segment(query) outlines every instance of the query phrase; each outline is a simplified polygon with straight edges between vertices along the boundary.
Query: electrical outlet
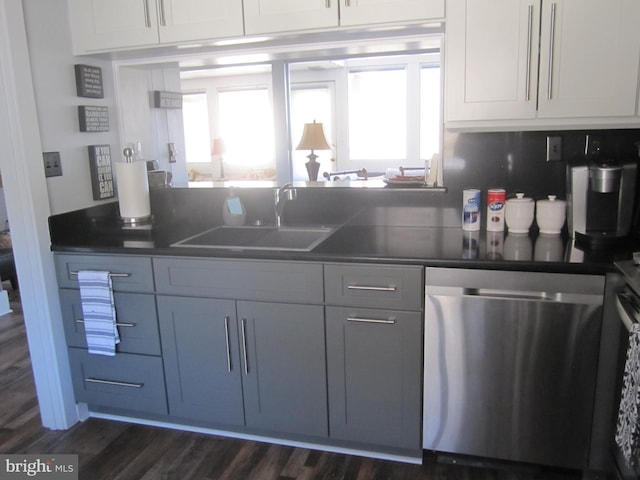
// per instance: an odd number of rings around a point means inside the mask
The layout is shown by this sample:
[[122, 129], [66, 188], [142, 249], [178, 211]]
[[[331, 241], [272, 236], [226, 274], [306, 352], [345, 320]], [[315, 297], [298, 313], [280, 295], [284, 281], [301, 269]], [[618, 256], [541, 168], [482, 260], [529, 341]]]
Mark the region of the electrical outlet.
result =
[[62, 176], [62, 170], [60, 154], [59, 152], [43, 152], [43, 156], [45, 172], [45, 176], [47, 177]]
[[558, 161], [562, 160], [562, 137], [558, 136], [547, 136], [546, 161]]

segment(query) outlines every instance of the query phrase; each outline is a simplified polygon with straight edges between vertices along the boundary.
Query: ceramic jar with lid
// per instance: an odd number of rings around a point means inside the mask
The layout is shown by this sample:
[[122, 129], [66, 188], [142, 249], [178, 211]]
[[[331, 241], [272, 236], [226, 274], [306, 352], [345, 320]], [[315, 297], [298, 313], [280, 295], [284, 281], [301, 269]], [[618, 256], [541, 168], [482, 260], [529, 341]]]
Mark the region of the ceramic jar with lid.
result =
[[560, 234], [565, 222], [566, 216], [566, 201], [556, 199], [555, 195], [549, 195], [547, 199], [537, 201], [536, 210], [536, 221], [541, 234], [557, 235]]
[[528, 234], [534, 219], [535, 203], [532, 198], [524, 196], [524, 193], [516, 193], [516, 198], [507, 199], [505, 207], [505, 220], [509, 233], [522, 234]]

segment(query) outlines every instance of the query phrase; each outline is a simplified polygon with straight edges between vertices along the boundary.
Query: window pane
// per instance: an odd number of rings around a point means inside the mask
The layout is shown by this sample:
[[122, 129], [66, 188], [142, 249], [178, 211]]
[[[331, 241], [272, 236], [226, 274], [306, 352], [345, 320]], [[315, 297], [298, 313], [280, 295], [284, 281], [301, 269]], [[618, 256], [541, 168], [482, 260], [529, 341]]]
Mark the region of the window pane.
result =
[[[310, 180], [305, 165], [310, 151], [304, 150], [295, 150], [302, 136], [305, 123], [311, 123], [315, 121], [322, 124], [327, 142], [330, 146], [334, 145], [332, 134], [333, 129], [331, 99], [331, 92], [328, 86], [321, 87], [294, 87], [291, 92], [291, 134], [293, 153], [293, 180]], [[333, 155], [333, 150], [313, 151], [318, 156], [317, 161], [320, 165], [318, 180], [323, 180], [322, 173], [331, 171], [331, 159]]]
[[434, 153], [439, 153], [440, 147], [440, 127], [441, 129], [440, 108], [441, 73], [439, 67], [430, 66], [426, 66], [421, 69], [421, 121], [420, 144], [420, 155], [422, 159], [431, 159]]
[[246, 167], [275, 168], [273, 117], [267, 87], [263, 88], [223, 91], [218, 93], [219, 106], [220, 136], [225, 141], [226, 149], [224, 157], [227, 164]]
[[198, 163], [211, 162], [211, 145], [209, 133], [209, 122], [207, 96], [204, 92], [195, 94], [183, 94], [183, 107], [182, 112], [183, 116], [186, 157], [189, 162], [194, 162]]
[[349, 100], [349, 144], [351, 160], [393, 160], [400, 161], [406, 158], [406, 95], [407, 85], [406, 72], [404, 68], [396, 69], [373, 70], [350, 72], [348, 76]]

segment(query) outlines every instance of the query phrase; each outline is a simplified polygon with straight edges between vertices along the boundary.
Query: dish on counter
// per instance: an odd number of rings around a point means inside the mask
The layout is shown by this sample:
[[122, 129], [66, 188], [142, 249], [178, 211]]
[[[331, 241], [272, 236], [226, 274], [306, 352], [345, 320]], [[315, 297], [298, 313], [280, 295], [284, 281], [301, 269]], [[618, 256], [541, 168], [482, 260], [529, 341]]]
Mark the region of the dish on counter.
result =
[[385, 178], [383, 180], [386, 184], [394, 186], [425, 186], [425, 181], [424, 176], [406, 176], [398, 175], [393, 177]]

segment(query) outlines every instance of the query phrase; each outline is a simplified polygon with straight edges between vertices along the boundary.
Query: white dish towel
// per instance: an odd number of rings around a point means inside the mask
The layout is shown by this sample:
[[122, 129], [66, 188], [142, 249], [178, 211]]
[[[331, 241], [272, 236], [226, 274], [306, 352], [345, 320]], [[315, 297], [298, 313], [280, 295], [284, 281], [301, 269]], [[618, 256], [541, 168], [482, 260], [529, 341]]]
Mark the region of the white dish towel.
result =
[[624, 372], [624, 381], [618, 415], [615, 441], [620, 448], [627, 463], [632, 466], [636, 466], [640, 459], [640, 324], [634, 323], [629, 336], [629, 344]]
[[78, 271], [78, 277], [86, 338], [89, 353], [102, 355], [115, 356], [115, 346], [120, 340], [116, 324], [116, 318], [111, 278], [108, 271], [90, 271]]

